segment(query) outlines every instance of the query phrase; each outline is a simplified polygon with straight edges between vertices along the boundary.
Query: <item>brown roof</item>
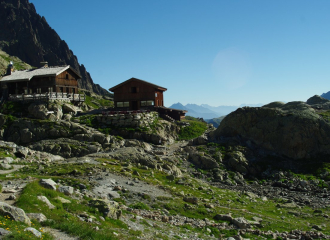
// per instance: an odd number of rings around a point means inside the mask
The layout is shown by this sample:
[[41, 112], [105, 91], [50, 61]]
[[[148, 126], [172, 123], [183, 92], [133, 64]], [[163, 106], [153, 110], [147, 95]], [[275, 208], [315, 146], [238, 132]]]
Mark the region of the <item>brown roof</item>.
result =
[[140, 79], [135, 78], [131, 78], [127, 80], [109, 89], [109, 91], [114, 92], [115, 89], [122, 86], [131, 81], [139, 81], [145, 83], [154, 87], [159, 90], [164, 91], [168, 90], [165, 88], [154, 84]]

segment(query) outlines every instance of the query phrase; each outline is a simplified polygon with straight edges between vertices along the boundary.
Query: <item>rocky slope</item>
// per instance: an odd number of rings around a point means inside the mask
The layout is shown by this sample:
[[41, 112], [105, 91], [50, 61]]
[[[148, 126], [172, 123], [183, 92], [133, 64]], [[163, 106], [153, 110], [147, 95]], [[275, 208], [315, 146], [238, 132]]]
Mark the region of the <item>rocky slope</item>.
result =
[[[160, 119], [151, 129], [152, 137], [143, 139], [139, 134], [135, 135], [132, 129], [121, 129], [127, 139], [112, 135], [110, 127], [96, 121], [94, 115], [73, 116], [79, 109], [69, 104], [57, 102], [51, 104], [29, 104], [20, 118], [5, 114], [0, 115], [0, 181], [1, 190], [0, 201], [0, 222], [6, 224], [7, 228], [0, 228], [0, 235], [7, 235], [8, 239], [56, 239], [251, 239], [330, 239], [329, 211], [330, 197], [330, 164], [325, 161], [313, 162], [280, 156], [276, 151], [270, 156], [261, 151], [263, 145], [248, 144], [236, 135], [218, 136], [218, 142], [210, 141], [223, 126], [214, 131], [210, 127], [200, 136], [189, 140], [177, 141], [180, 130], [192, 126], [192, 122], [171, 123]], [[316, 96], [303, 103], [273, 103], [261, 108], [268, 111], [253, 117], [255, 123], [262, 122], [262, 118], [276, 115], [271, 110], [283, 113], [283, 118], [293, 116], [308, 117], [319, 121], [321, 116], [326, 122], [330, 102]], [[296, 128], [304, 132], [310, 121], [305, 121], [305, 128]], [[271, 126], [273, 116], [266, 118]], [[152, 138], [166, 140], [160, 143]], [[10, 110], [15, 107], [8, 104]], [[228, 132], [234, 131], [228, 126]]]
[[74, 54], [69, 48], [65, 41], [60, 38], [54, 29], [49, 26], [45, 18], [40, 16], [36, 11], [34, 5], [27, 0], [5, 0], [0, 2], [0, 49], [13, 56], [16, 56], [25, 62], [35, 67], [40, 67], [40, 62], [47, 61], [51, 66], [60, 65], [72, 65], [82, 77], [81, 81], [79, 81], [79, 87], [93, 92], [100, 95], [109, 95], [109, 92], [93, 82], [92, 78], [85, 68], [83, 64], [79, 64], [77, 57]]

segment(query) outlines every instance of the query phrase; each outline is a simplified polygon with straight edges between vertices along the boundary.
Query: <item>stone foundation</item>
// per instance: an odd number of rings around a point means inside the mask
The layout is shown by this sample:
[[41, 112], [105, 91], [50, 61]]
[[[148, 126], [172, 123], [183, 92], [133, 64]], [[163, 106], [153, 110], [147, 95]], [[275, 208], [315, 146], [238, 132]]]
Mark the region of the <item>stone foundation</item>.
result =
[[98, 116], [97, 117], [98, 122], [107, 125], [111, 126], [110, 125], [118, 127], [131, 127], [138, 128], [147, 127], [155, 121], [158, 117], [159, 116], [157, 112], [143, 112], [143, 113], [117, 114], [102, 115]]

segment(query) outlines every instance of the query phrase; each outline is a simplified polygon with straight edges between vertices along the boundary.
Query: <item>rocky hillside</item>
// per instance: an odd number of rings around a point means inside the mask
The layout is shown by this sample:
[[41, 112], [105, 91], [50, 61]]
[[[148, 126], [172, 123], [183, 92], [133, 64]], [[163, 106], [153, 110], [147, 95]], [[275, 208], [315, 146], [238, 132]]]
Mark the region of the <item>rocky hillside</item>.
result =
[[13, 56], [16, 56], [25, 62], [35, 67], [40, 67], [40, 62], [47, 61], [51, 66], [60, 65], [70, 65], [78, 71], [82, 77], [81, 81], [79, 83], [79, 87], [93, 92], [100, 95], [109, 95], [109, 92], [93, 82], [92, 78], [85, 68], [84, 65], [79, 63], [77, 58], [69, 48], [65, 41], [60, 38], [54, 29], [49, 26], [45, 18], [40, 16], [36, 11], [34, 5], [27, 0], [5, 0], [0, 2], [0, 24], [1, 28], [0, 33], [0, 49]]
[[[249, 119], [260, 129], [267, 123], [261, 119], [266, 118], [269, 123], [258, 136], [267, 137], [277, 113], [281, 113], [281, 119], [273, 132], [280, 131], [284, 124], [290, 125], [291, 115], [299, 127], [292, 130], [303, 137], [306, 129], [310, 129], [321, 120], [327, 122], [330, 117], [329, 110], [330, 102], [316, 96], [303, 103], [272, 103], [261, 108], [249, 109], [248, 115], [243, 115], [245, 108], [229, 115], [232, 121], [224, 119], [217, 131], [202, 121], [169, 122], [153, 116], [133, 116], [133, 120], [125, 116], [109, 117], [96, 111], [77, 114], [82, 110], [68, 103], [56, 102], [45, 104], [37, 103], [23, 105], [7, 102], [1, 110], [0, 120], [0, 234], [7, 239], [42, 239], [46, 240], [61, 239], [79, 240], [84, 239], [190, 239], [194, 240], [207, 239], [258, 239], [330, 239], [329, 211], [330, 197], [330, 163], [320, 158], [312, 162], [308, 159], [298, 159], [289, 151], [278, 152], [268, 148], [262, 142], [241, 133], [248, 130], [236, 124], [235, 118], [245, 117], [246, 128], [252, 128]], [[133, 122], [139, 120], [143, 123], [142, 127], [124, 127], [124, 125]], [[317, 138], [316, 146], [323, 143]], [[297, 156], [302, 156], [298, 147]]]
[[301, 159], [310, 158], [322, 155], [326, 155], [330, 154], [330, 125], [328, 116], [329, 114], [330, 101], [315, 95], [306, 102], [290, 102], [285, 104], [281, 102], [274, 102], [259, 108], [253, 108], [245, 107], [239, 109], [225, 117], [218, 128], [213, 135], [217, 140], [226, 139], [230, 139], [250, 147], [260, 148], [270, 153], [275, 154], [293, 159]]

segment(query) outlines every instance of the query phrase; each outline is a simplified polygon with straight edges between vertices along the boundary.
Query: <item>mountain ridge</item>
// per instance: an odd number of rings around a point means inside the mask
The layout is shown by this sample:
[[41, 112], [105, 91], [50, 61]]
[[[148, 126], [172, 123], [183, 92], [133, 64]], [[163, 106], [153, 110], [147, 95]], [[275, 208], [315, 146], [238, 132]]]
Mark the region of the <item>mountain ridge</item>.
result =
[[99, 85], [94, 83], [89, 73], [86, 69], [84, 65], [79, 63], [77, 57], [69, 47], [65, 41], [61, 39], [54, 29], [51, 28], [44, 17], [39, 15], [36, 11], [35, 6], [27, 0], [5, 0], [0, 3], [0, 49], [12, 56], [15, 56], [34, 67], [39, 67], [41, 61], [42, 62], [47, 61], [50, 66], [65, 65], [71, 65], [80, 74], [82, 78], [78, 83], [79, 88], [88, 90], [100, 95], [110, 95], [110, 93]]

